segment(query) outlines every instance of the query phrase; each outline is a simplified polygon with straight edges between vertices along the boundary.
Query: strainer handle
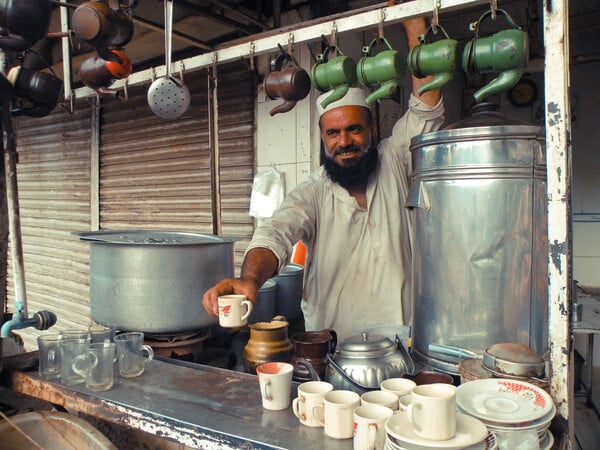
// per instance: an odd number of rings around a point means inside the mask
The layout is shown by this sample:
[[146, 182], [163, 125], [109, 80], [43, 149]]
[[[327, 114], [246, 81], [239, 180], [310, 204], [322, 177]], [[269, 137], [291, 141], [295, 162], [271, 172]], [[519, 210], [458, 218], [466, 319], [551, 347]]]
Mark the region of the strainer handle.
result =
[[171, 59], [172, 37], [172, 31], [173, 9], [173, 0], [165, 0], [164, 3], [165, 29], [165, 56], [166, 72], [166, 76], [170, 78], [171, 76]]

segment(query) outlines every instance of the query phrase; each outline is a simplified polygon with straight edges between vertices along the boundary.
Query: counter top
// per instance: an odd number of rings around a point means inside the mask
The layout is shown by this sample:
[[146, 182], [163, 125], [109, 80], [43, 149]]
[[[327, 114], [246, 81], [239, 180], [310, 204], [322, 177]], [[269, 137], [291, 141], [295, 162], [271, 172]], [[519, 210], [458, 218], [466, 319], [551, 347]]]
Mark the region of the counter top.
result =
[[[353, 445], [352, 439], [338, 440], [325, 435], [322, 428], [313, 428], [301, 425], [290, 408], [280, 411], [269, 411], [262, 408], [258, 378], [253, 375], [198, 364], [166, 359], [160, 360], [154, 359], [146, 367], [145, 371], [140, 377], [128, 379], [115, 376], [115, 384], [110, 390], [101, 392], [89, 391], [84, 385], [66, 386], [55, 380], [42, 380], [35, 372], [13, 371], [6, 374], [5, 383], [15, 391], [124, 426], [173, 440], [193, 448], [218, 449], [305, 449], [309, 448], [352, 449]], [[294, 383], [292, 397], [295, 393], [298, 384]]]

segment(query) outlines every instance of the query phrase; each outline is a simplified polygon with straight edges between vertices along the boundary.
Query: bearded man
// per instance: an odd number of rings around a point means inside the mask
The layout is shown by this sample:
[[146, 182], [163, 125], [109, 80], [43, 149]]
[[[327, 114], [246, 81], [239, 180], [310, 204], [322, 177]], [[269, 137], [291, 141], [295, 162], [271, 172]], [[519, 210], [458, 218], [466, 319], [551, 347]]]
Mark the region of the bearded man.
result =
[[[407, 111], [394, 126], [391, 136], [375, 145], [374, 139], [375, 123], [362, 89], [352, 87], [344, 97], [323, 107], [322, 102], [331, 92], [323, 93], [317, 100], [322, 147], [321, 152], [322, 165], [304, 182], [292, 190], [272, 216], [256, 229], [245, 256], [240, 278], [222, 280], [204, 294], [203, 304], [209, 315], [218, 315], [218, 296], [233, 293], [242, 294], [254, 301], [262, 284], [289, 263], [295, 242], [301, 240], [307, 248], [302, 306], [306, 330], [334, 329], [341, 340], [362, 327], [379, 324], [409, 324], [411, 320], [411, 251], [409, 214], [405, 207], [410, 169], [410, 141], [413, 136], [438, 129], [443, 122], [444, 110], [439, 91], [430, 91], [417, 98], [416, 89], [429, 80], [413, 78], [413, 90]], [[418, 44], [418, 35], [426, 32], [425, 19], [414, 19], [404, 22], [409, 48]]]

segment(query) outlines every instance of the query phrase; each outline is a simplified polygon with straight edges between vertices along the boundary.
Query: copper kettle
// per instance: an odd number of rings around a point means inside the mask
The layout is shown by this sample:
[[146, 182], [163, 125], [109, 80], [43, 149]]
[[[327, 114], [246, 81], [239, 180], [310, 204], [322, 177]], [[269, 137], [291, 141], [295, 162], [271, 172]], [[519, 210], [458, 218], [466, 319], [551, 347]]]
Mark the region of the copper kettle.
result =
[[[270, 111], [271, 116], [280, 113], [288, 112], [296, 105], [297, 101], [304, 99], [310, 91], [311, 86], [309, 74], [303, 68], [299, 67], [297, 63], [293, 57], [287, 53], [282, 51], [280, 55], [270, 64], [270, 71], [265, 77], [263, 81], [264, 90], [270, 99], [282, 98], [284, 102]], [[282, 68], [285, 61], [287, 66]]]
[[132, 68], [131, 62], [127, 56], [123, 51], [114, 49], [110, 52], [117, 55], [122, 59], [122, 62], [111, 61], [107, 61], [96, 55], [85, 60], [82, 64], [79, 70], [79, 74], [82, 81], [85, 85], [95, 90], [102, 92], [117, 80], [125, 78], [131, 74]]
[[132, 20], [125, 12], [121, 10], [119, 4], [113, 0], [109, 0], [110, 6], [100, 1], [89, 1], [78, 6], [75, 10], [72, 17], [72, 28], [75, 33], [82, 41], [95, 48], [98, 53], [104, 60], [111, 61], [123, 62], [118, 54], [110, 52], [110, 49], [119, 48], [127, 44], [133, 36], [134, 29]]

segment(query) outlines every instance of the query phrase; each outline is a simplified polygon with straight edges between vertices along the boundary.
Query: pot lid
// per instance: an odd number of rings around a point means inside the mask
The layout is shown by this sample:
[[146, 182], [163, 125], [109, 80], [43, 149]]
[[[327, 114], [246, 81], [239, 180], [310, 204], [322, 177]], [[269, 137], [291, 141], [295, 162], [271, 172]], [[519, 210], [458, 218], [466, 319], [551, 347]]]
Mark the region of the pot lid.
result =
[[98, 230], [100, 231], [80, 232], [73, 232], [72, 235], [76, 236], [85, 241], [114, 244], [147, 245], [187, 245], [231, 243], [239, 239], [232, 237], [224, 237], [213, 235], [188, 232], [150, 230]]
[[447, 126], [442, 129], [445, 130], [450, 130], [475, 127], [501, 126], [512, 125], [530, 125], [527, 123], [522, 121], [505, 115], [497, 111], [497, 105], [492, 102], [483, 102], [475, 104], [472, 108], [472, 115]]
[[340, 354], [368, 353], [373, 354], [385, 354], [391, 350], [395, 350], [395, 345], [389, 338], [379, 335], [371, 335], [367, 332], [362, 332], [361, 335], [349, 337], [339, 344], [339, 348]]
[[544, 377], [545, 362], [542, 357], [528, 347], [524, 345], [516, 343], [499, 343], [491, 346], [484, 352], [482, 364], [484, 368], [495, 374], [522, 377]]

